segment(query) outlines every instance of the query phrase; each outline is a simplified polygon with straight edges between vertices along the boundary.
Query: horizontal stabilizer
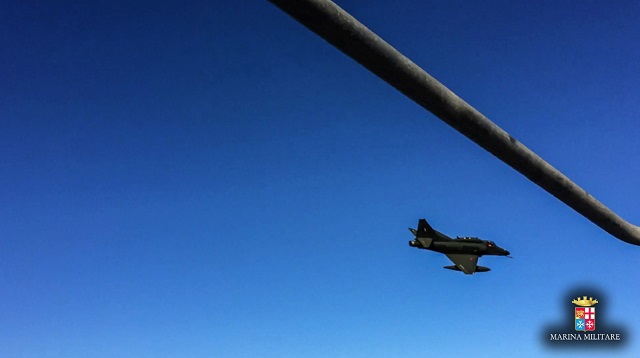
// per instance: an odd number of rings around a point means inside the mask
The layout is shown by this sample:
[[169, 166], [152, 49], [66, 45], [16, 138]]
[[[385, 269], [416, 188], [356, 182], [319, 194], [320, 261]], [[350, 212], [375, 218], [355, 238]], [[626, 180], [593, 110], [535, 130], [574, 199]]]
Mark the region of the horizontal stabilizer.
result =
[[434, 239], [430, 238], [417, 237], [416, 240], [420, 242], [421, 246], [424, 248], [428, 248], [430, 247], [433, 240]]

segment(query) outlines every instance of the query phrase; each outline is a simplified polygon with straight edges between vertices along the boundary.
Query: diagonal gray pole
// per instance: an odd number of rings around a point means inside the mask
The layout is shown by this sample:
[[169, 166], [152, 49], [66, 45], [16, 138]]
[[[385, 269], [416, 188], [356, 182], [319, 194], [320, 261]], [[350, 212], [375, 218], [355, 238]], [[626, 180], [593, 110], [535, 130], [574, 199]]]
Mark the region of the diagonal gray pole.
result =
[[417, 103], [544, 189], [612, 235], [621, 240], [634, 245], [640, 245], [640, 228], [624, 220], [573, 182], [567, 177], [507, 133], [395, 49], [334, 3], [328, 0], [269, 0], [304, 25]]

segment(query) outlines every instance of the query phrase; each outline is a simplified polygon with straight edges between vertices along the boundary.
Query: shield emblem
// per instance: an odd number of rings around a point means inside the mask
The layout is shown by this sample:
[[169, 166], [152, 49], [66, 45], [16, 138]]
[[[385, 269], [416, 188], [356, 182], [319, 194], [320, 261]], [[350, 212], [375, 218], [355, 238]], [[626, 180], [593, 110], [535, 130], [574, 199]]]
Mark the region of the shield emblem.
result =
[[575, 316], [574, 314], [575, 322], [575, 331], [595, 331], [595, 307], [575, 307]]

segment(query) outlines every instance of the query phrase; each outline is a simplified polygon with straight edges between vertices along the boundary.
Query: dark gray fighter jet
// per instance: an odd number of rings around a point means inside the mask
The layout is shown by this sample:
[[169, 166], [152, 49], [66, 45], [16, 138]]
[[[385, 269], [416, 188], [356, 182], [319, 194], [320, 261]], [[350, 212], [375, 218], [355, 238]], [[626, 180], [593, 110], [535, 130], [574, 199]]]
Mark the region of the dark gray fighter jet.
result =
[[493, 241], [481, 240], [475, 237], [457, 237], [453, 239], [435, 230], [429, 225], [425, 219], [420, 219], [418, 225], [418, 229], [408, 228], [416, 238], [408, 243], [412, 247], [434, 251], [445, 254], [455, 265], [453, 266], [444, 266], [444, 268], [457, 271], [461, 271], [466, 274], [472, 274], [478, 272], [485, 272], [490, 271], [490, 268], [477, 265], [478, 257], [485, 255], [494, 255], [511, 257], [510, 252], [498, 246]]

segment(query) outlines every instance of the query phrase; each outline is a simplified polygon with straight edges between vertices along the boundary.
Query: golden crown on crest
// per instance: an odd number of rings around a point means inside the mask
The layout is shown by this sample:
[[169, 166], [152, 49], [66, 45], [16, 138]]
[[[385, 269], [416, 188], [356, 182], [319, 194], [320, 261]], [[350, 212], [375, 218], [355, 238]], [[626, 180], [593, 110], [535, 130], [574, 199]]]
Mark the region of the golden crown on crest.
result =
[[572, 303], [579, 306], [585, 307], [589, 307], [594, 305], [599, 302], [597, 301], [599, 300], [593, 299], [593, 297], [589, 297], [589, 299], [587, 299], [587, 296], [583, 296], [583, 298], [578, 297], [578, 298], [573, 300]]

